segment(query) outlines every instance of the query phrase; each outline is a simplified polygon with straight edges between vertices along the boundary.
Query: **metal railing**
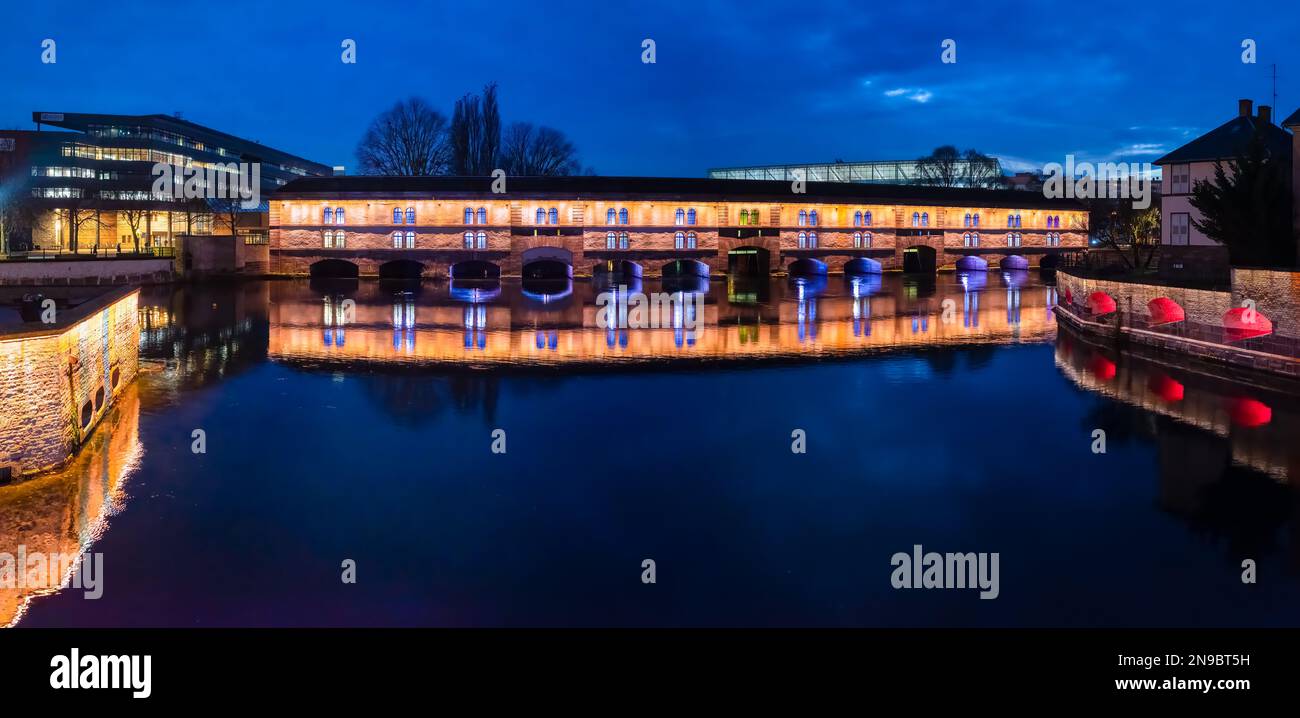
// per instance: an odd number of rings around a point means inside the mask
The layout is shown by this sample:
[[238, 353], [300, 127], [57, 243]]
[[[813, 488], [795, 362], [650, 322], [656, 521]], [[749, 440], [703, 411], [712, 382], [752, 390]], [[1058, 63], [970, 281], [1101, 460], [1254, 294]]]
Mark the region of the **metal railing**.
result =
[[15, 261], [77, 261], [131, 259], [175, 258], [175, 247], [142, 247], [138, 253], [132, 247], [98, 247], [83, 251], [36, 249], [28, 251], [12, 252], [0, 256], [0, 261], [10, 262]]

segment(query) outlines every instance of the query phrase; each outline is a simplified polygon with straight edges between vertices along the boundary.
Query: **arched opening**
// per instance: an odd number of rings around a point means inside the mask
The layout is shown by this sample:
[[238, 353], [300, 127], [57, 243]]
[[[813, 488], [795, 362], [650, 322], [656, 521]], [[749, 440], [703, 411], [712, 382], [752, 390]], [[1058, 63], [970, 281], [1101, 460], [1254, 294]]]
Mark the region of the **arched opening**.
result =
[[932, 247], [925, 245], [916, 245], [905, 249], [903, 255], [903, 269], [905, 273], [912, 273], [933, 274], [937, 269], [936, 256], [936, 250]]
[[846, 274], [882, 274], [882, 264], [878, 261], [870, 258], [862, 257], [852, 259], [845, 263], [844, 270]]
[[593, 266], [593, 275], [603, 275], [609, 277], [627, 279], [643, 277], [643, 268], [638, 262], [622, 259], [610, 259]]
[[765, 277], [769, 274], [770, 252], [762, 247], [745, 246], [733, 249], [728, 252], [728, 275], [735, 277], [751, 278], [758, 277]]
[[1060, 254], [1055, 253], [1044, 255], [1040, 260], [1039, 268], [1042, 270], [1047, 270], [1052, 271], [1056, 270], [1060, 260]]
[[309, 269], [310, 277], [356, 279], [359, 275], [359, 269], [357, 265], [349, 261], [338, 259], [325, 259], [312, 264]]
[[1025, 270], [1029, 268], [1029, 262], [1026, 257], [1019, 255], [1008, 255], [1001, 260], [999, 265], [1001, 269], [1012, 270]]
[[677, 259], [663, 265], [661, 273], [664, 278], [677, 277], [698, 277], [707, 278], [711, 275], [708, 264], [702, 261], [693, 259]]
[[522, 266], [522, 274], [524, 279], [538, 280], [566, 280], [572, 278], [572, 253], [568, 250], [561, 247], [543, 246], [528, 249], [521, 254]]
[[968, 255], [959, 258], [956, 263], [956, 271], [988, 271], [988, 262], [984, 259], [978, 256]]
[[811, 258], [802, 258], [793, 262], [789, 265], [788, 272], [791, 275], [804, 276], [823, 276], [827, 274], [827, 265], [823, 262], [819, 260]]
[[499, 279], [502, 270], [494, 263], [481, 260], [466, 260], [452, 265], [450, 269], [450, 275], [452, 279], [465, 280], [492, 280]]
[[378, 270], [379, 279], [395, 279], [404, 280], [421, 279], [424, 267], [420, 262], [402, 259], [388, 262], [381, 265]]

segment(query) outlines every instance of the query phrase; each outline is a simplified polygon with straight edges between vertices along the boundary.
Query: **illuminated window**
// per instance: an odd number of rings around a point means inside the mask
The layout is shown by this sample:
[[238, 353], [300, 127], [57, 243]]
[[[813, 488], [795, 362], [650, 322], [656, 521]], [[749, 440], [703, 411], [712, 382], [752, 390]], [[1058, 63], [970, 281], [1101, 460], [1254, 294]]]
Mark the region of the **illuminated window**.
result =
[[621, 208], [619, 211], [619, 224], [626, 225], [628, 224], [628, 210], [625, 208]]
[[872, 247], [873, 235], [869, 232], [865, 232], [863, 235], [863, 247], [868, 248]]
[[814, 210], [809, 213], [809, 226], [818, 226], [818, 211]]
[[920, 214], [914, 211], [912, 218], [912, 227], [920, 227]]
[[745, 225], [749, 224], [749, 214], [748, 210], [741, 209], [739, 215], [739, 225]]
[[403, 216], [401, 208], [394, 207], [393, 212], [393, 224], [401, 224]]
[[335, 209], [335, 224], [340, 225], [345, 224], [345, 212], [343, 207], [339, 207]]
[[697, 222], [697, 214], [695, 209], [690, 209], [687, 213], [687, 225], [695, 225]]
[[[860, 248], [862, 245], [862, 234], [859, 232], [855, 232], [853, 235], [854, 248]], [[859, 218], [855, 218], [855, 223]]]
[[755, 208], [751, 210], [750, 219], [750, 223], [753, 225], [758, 225], [761, 223], [760, 220], [759, 210]]
[[1015, 221], [1015, 227], [1020, 229], [1021, 225], [1021, 218], [1020, 214], [1016, 214], [1014, 219]]
[[615, 209], [611, 208], [607, 210], [607, 224], [611, 225], [616, 223], [616, 213]]
[[818, 245], [818, 238], [816, 232], [810, 232], [808, 236], [808, 244], [809, 248], [816, 248]]
[[392, 246], [395, 248], [400, 248], [402, 245], [402, 236], [403, 236], [401, 231], [394, 231], [392, 234]]
[[464, 242], [464, 247], [467, 249], [472, 249], [474, 245], [474, 232], [465, 232], [463, 236]]
[[485, 207], [480, 207], [477, 211], [477, 224], [487, 224], [487, 213]]
[[679, 207], [675, 212], [674, 219], [675, 224], [680, 226], [685, 224], [685, 211]]
[[972, 215], [968, 212], [964, 217], [964, 221], [963, 226], [968, 227], [972, 226]]
[[415, 224], [415, 209], [412, 207], [408, 207], [406, 210], [406, 224]]
[[1015, 225], [1015, 216], [1012, 214], [1008, 214], [1007, 221], [1007, 227], [1012, 229]]
[[929, 227], [929, 216], [927, 212], [921, 214], [921, 227]]
[[464, 224], [470, 225], [474, 223], [474, 212], [472, 208], [466, 207], [464, 210]]
[[970, 246], [971, 238], [970, 232], [963, 235], [963, 246]]
[[[617, 240], [615, 232], [608, 232], [606, 238], [606, 249], [615, 249]], [[610, 210], [611, 215], [615, 210]]]
[[864, 222], [863, 226], [868, 227], [872, 226], [872, 212], [867, 211], [864, 216]]
[[973, 220], [972, 225], [974, 227], [979, 227], [980, 217], [978, 213], [974, 213], [972, 219]]
[[415, 233], [412, 231], [407, 231], [405, 234], [405, 247], [409, 249], [415, 247]]
[[333, 230], [323, 230], [323, 247], [328, 248], [333, 248]]
[[682, 232], [677, 232], [675, 235], [675, 248], [680, 249], [685, 248], [685, 234]]
[[538, 208], [535, 213], [535, 224], [542, 225], [540, 224], [545, 224], [546, 218], [546, 214], [544, 209]]
[[554, 207], [549, 209], [548, 216], [548, 223], [554, 225], [558, 224], [558, 209]]
[[621, 232], [619, 235], [619, 249], [627, 249], [629, 246], [629, 236], [627, 232]]
[[[862, 225], [862, 211], [858, 211], [854, 213], [853, 226], [858, 227]], [[856, 236], [860, 238], [860, 234]]]
[[487, 236], [486, 232], [479, 231], [477, 235], [477, 249], [487, 249]]
[[323, 224], [333, 224], [333, 211], [331, 208], [327, 207], [323, 209]]
[[798, 216], [798, 225], [803, 226], [807, 225], [808, 218], [808, 214], [806, 210], [800, 210]]
[[687, 248], [694, 249], [697, 247], [697, 235], [693, 232], [687, 233]]
[[980, 238], [979, 234], [979, 232], [972, 233], [972, 246], [979, 246]]
[[802, 231], [798, 233], [797, 244], [798, 248], [805, 248], [807, 244], [807, 233]]

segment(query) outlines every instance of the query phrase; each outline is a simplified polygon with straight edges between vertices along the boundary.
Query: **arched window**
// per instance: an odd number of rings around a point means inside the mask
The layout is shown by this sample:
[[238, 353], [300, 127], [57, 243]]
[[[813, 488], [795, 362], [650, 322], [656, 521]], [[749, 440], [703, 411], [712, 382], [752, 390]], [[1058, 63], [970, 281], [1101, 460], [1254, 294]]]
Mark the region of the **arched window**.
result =
[[675, 248], [679, 249], [684, 248], [685, 244], [685, 234], [682, 232], [677, 232], [675, 235]]
[[[616, 234], [613, 232], [608, 232], [606, 238], [606, 249], [616, 249]], [[614, 210], [610, 210], [611, 214]]]
[[688, 210], [687, 215], [687, 225], [695, 225], [697, 222], [697, 214], [696, 210], [692, 208]]
[[487, 249], [487, 236], [486, 232], [479, 231], [477, 235], [477, 249]]
[[912, 218], [912, 227], [920, 227], [920, 215], [918, 212], [914, 212]]
[[806, 210], [800, 210], [798, 216], [798, 225], [803, 226], [807, 225], [808, 219], [808, 214]]
[[627, 249], [629, 246], [629, 236], [627, 232], [621, 232], [619, 236], [619, 245], [620, 249]]
[[345, 224], [345, 212], [343, 207], [339, 207], [335, 209], [335, 224], [340, 225]]
[[407, 231], [405, 235], [405, 248], [415, 248], [415, 233], [412, 231]]
[[980, 216], [978, 212], [972, 215], [972, 227], [979, 227]]
[[750, 225], [758, 225], [761, 223], [760, 220], [759, 210], [755, 208], [751, 210], [750, 217]]
[[548, 216], [548, 223], [554, 225], [558, 225], [558, 209], [554, 207], [549, 209]]
[[1016, 213], [1015, 218], [1015, 227], [1017, 228], [1021, 227], [1021, 215]]
[[921, 227], [929, 227], [929, 217], [928, 212], [923, 212], [921, 218]]
[[341, 229], [335, 232], [334, 245], [337, 248], [343, 248], [345, 245], [345, 238], [344, 233]]
[[860, 248], [862, 245], [862, 234], [859, 232], [855, 232], [853, 235], [854, 248]]
[[676, 225], [683, 225], [685, 222], [685, 211], [679, 207], [675, 212], [674, 219]]
[[872, 247], [873, 237], [872, 233], [868, 232], [863, 233], [863, 245], [866, 249]]
[[857, 211], [854, 213], [853, 226], [858, 227], [862, 225], [862, 211]]
[[979, 246], [980, 237], [978, 232], [974, 232], [976, 233], [972, 233], [972, 246]]
[[863, 226], [868, 227], [872, 226], [872, 211], [867, 211], [864, 216], [864, 222]]
[[1007, 219], [1007, 228], [1014, 228], [1015, 217], [1013, 214], [1008, 214]]
[[818, 226], [818, 210], [814, 210], [810, 212], [809, 219], [809, 226]]
[[963, 246], [970, 246], [971, 237], [970, 233], [965, 233], [963, 236]]
[[811, 248], [816, 248], [818, 240], [816, 232], [810, 232], [808, 236], [808, 246]]
[[966, 213], [964, 217], [964, 222], [963, 227], [970, 227], [972, 224], [972, 216], [970, 213]]
[[[474, 212], [472, 208], [466, 207], [464, 210], [464, 223], [468, 225], [474, 223]], [[395, 210], [395, 222], [400, 222], [400, 218], [396, 217], [400, 210]]]
[[542, 225], [540, 224], [545, 224], [546, 218], [545, 210], [541, 208], [537, 208], [535, 214], [535, 224]]
[[469, 249], [473, 249], [473, 232], [464, 232], [464, 248]]
[[742, 209], [739, 213], [739, 225], [747, 225], [749, 222], [749, 214], [748, 210]]
[[324, 230], [322, 234], [322, 238], [323, 246], [330, 249], [333, 245], [333, 230]]
[[323, 209], [323, 224], [333, 224], [333, 212], [332, 208], [327, 207]]
[[695, 232], [691, 232], [687, 234], [687, 248], [692, 249], [697, 248], [697, 236]]
[[615, 209], [611, 208], [607, 210], [607, 224], [611, 225], [615, 224], [616, 218], [616, 213]]
[[394, 231], [392, 234], [392, 246], [395, 248], [400, 248], [402, 245], [402, 231]]
[[619, 213], [619, 224], [627, 225], [629, 216], [627, 208], [620, 208]]
[[807, 244], [807, 233], [802, 231], [798, 233], [798, 237], [797, 244], [798, 248], [805, 248]]

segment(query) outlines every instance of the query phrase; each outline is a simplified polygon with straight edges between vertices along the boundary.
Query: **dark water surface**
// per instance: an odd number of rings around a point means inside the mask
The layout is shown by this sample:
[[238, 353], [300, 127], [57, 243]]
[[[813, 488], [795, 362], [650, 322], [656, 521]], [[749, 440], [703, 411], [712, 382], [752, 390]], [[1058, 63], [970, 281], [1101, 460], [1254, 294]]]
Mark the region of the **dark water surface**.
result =
[[[20, 626], [425, 625], [1300, 625], [1299, 461], [1300, 412], [1294, 391], [1271, 390], [1097, 348], [1058, 332], [1050, 310], [1056, 291], [1037, 276], [994, 273], [919, 281], [898, 276], [812, 282], [639, 287], [645, 291], [708, 291], [701, 328], [599, 329], [591, 282], [560, 286], [322, 285], [291, 281], [146, 289], [138, 403], [111, 430], [138, 432], [138, 448], [93, 441], [86, 452], [140, 452], [116, 481], [121, 500], [91, 550], [104, 553], [104, 597], [93, 601], [70, 589], [33, 601]], [[982, 601], [974, 590], [892, 589], [890, 556], [916, 544], [934, 552], [998, 552], [1000, 596]], [[1257, 561], [1257, 584], [1241, 583], [1243, 559]], [[357, 561], [356, 585], [339, 580], [345, 558]], [[642, 560], [656, 561], [657, 583], [642, 584]], [[1093, 454], [1093, 429], [1107, 431], [1107, 453]], [[206, 431], [206, 454], [190, 452], [194, 429]], [[506, 431], [506, 454], [491, 453], [493, 430]], [[791, 453], [795, 429], [806, 431], [807, 454]]]

